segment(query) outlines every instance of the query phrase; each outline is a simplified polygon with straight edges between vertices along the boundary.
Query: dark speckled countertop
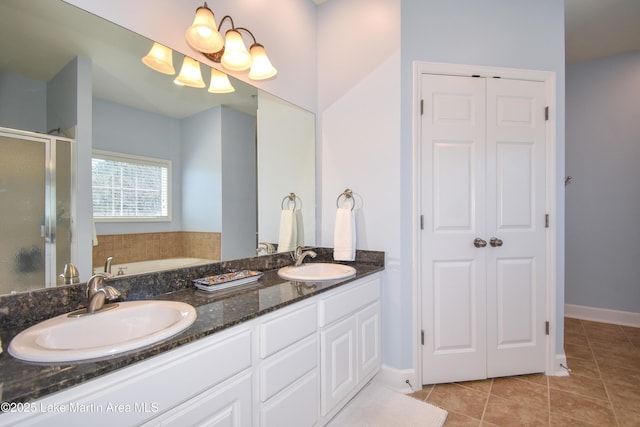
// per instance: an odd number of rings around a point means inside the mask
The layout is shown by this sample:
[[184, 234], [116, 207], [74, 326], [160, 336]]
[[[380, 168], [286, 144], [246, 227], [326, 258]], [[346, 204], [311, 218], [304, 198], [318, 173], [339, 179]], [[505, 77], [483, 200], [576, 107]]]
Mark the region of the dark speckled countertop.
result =
[[[24, 329], [47, 318], [72, 311], [84, 305], [84, 284], [41, 290], [18, 295], [0, 297], [1, 335], [3, 352], [0, 356], [0, 402], [28, 402], [56, 392], [191, 342], [294, 303], [377, 272], [384, 270], [384, 253], [372, 251], [358, 251], [355, 262], [344, 263], [356, 268], [357, 276], [344, 280], [307, 283], [302, 284], [283, 280], [277, 274], [277, 269], [292, 263], [287, 253], [211, 264], [204, 266], [110, 280], [109, 284], [121, 290], [124, 300], [160, 299], [187, 302], [197, 309], [197, 319], [189, 328], [177, 335], [151, 346], [107, 358], [72, 364], [55, 365], [28, 363], [14, 358], [6, 352], [11, 338]], [[240, 269], [260, 270], [265, 272], [258, 282], [211, 293], [200, 291], [191, 285], [191, 279]], [[317, 248], [319, 255], [313, 262], [331, 261], [331, 251], [325, 248]], [[34, 312], [34, 306], [43, 305], [41, 309]]]

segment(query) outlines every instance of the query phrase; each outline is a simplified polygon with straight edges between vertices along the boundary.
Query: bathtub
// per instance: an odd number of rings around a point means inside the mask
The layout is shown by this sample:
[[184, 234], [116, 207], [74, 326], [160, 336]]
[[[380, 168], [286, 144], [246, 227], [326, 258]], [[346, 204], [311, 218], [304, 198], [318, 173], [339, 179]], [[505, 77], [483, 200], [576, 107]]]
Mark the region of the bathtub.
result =
[[[111, 269], [112, 274], [116, 277], [120, 277], [130, 275], [148, 273], [167, 270], [190, 267], [217, 262], [216, 260], [196, 258], [169, 258], [167, 259], [163, 259], [117, 264], [112, 264]], [[104, 266], [94, 267], [93, 270], [94, 274], [100, 272], [104, 271]]]

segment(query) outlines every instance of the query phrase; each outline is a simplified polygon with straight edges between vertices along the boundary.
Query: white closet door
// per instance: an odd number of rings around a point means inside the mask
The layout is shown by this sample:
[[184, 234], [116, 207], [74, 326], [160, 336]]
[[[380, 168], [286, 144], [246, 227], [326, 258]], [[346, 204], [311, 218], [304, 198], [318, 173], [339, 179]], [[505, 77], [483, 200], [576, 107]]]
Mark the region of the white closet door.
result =
[[545, 125], [544, 120], [544, 84], [536, 82], [424, 74], [421, 80], [423, 111], [421, 126], [421, 198], [424, 227], [421, 238], [422, 320], [424, 335], [423, 360], [423, 384], [449, 382], [544, 371], [546, 344], [544, 333], [546, 307], [545, 246], [546, 232], [544, 226], [546, 183]]
[[422, 119], [422, 211], [424, 215], [424, 229], [422, 241], [422, 288], [423, 325], [425, 333], [425, 344], [423, 348], [423, 383], [432, 383], [486, 378], [486, 318], [485, 309], [486, 288], [485, 249], [474, 247], [474, 239], [485, 237], [485, 134], [485, 83], [481, 78], [422, 75], [423, 114]]
[[546, 192], [545, 95], [543, 82], [498, 79], [487, 79], [487, 237], [502, 240], [502, 246], [487, 246], [487, 301], [488, 377], [541, 372], [545, 371], [546, 271], [545, 247], [546, 241], [545, 216]]

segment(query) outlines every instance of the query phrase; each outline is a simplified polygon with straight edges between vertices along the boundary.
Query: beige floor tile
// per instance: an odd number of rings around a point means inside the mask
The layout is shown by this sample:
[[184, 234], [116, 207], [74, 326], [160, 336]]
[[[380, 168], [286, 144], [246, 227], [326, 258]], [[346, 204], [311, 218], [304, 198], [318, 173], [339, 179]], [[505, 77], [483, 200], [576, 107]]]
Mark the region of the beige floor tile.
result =
[[613, 386], [617, 384], [625, 385], [633, 387], [640, 387], [640, 371], [619, 367], [610, 366], [604, 363], [600, 368], [601, 376], [607, 387]]
[[456, 412], [477, 419], [481, 419], [488, 396], [487, 393], [477, 391], [470, 388], [461, 386], [457, 384], [437, 384], [429, 396], [427, 402], [440, 407], [448, 411]]
[[557, 414], [552, 413], [550, 417], [550, 427], [603, 427], [588, 423], [582, 420], [577, 420]]
[[640, 348], [628, 345], [618, 345], [616, 346], [611, 346], [607, 348], [603, 347], [593, 347], [593, 352], [599, 366], [606, 366], [629, 369], [631, 370], [640, 371]]
[[425, 402], [428, 396], [431, 392], [434, 386], [432, 385], [427, 385], [423, 386], [422, 390], [409, 394], [408, 396]]
[[576, 332], [578, 331], [583, 333], [584, 331], [582, 324], [582, 322], [580, 319], [570, 318], [565, 318], [564, 321], [564, 328], [565, 332], [567, 331]]
[[578, 345], [587, 346], [590, 344], [586, 335], [581, 333], [577, 333], [565, 332], [564, 339], [565, 344], [574, 344]]
[[523, 375], [512, 377], [514, 378], [526, 381], [535, 383], [541, 385], [548, 386], [548, 377], [544, 374], [526, 374], [528, 375]]
[[615, 411], [619, 427], [640, 427], [640, 412], [633, 411], [619, 410]]
[[640, 387], [618, 384], [617, 384], [606, 387], [613, 407], [615, 411], [619, 410], [640, 411]]
[[490, 392], [493, 380], [491, 378], [486, 380], [481, 380], [461, 382], [455, 383], [464, 387], [468, 387], [477, 391], [483, 392], [488, 394]]
[[503, 398], [492, 393], [489, 399], [483, 420], [484, 421], [500, 426], [516, 426], [521, 425], [532, 426], [548, 426], [549, 418], [549, 413], [546, 407], [540, 407], [536, 405], [530, 405], [525, 401], [518, 399]]
[[548, 390], [547, 386], [536, 384], [532, 382], [519, 379], [517, 377], [495, 378], [491, 390], [491, 395], [506, 398], [520, 403], [525, 406], [529, 406], [536, 407], [543, 410], [548, 411]]
[[572, 344], [565, 344], [565, 354], [572, 357], [584, 359], [588, 359], [593, 360], [593, 354], [589, 346]]
[[479, 419], [472, 418], [465, 415], [461, 414], [451, 411], [449, 411], [444, 427], [479, 427], [481, 422]]
[[567, 357], [567, 364], [571, 371], [571, 375], [577, 375], [590, 377], [595, 378], [599, 378], [601, 374], [595, 360], [583, 359], [571, 357]]
[[592, 399], [567, 392], [554, 389], [550, 389], [550, 395], [551, 415], [559, 415], [582, 421], [600, 426], [615, 426], [616, 424], [614, 413], [609, 402], [596, 399]]
[[595, 378], [576, 375], [571, 375], [564, 377], [556, 377], [558, 376], [549, 377], [549, 387], [552, 389], [559, 390], [595, 399], [606, 401], [609, 399], [603, 382], [600, 378]]

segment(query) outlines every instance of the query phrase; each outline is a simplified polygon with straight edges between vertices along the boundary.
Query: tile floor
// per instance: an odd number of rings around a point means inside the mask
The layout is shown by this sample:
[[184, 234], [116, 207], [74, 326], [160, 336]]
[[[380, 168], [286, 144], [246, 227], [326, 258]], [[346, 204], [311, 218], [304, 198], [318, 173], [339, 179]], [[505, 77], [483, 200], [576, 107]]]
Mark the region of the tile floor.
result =
[[623, 427], [640, 426], [640, 328], [630, 327], [565, 318], [565, 351], [571, 375], [566, 377], [549, 377], [538, 374], [448, 384], [428, 385], [411, 396], [443, 408], [449, 412], [444, 427], [465, 426], [540, 426], [567, 427], [576, 426]]

